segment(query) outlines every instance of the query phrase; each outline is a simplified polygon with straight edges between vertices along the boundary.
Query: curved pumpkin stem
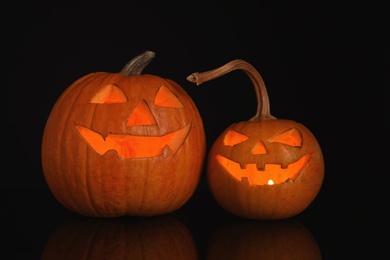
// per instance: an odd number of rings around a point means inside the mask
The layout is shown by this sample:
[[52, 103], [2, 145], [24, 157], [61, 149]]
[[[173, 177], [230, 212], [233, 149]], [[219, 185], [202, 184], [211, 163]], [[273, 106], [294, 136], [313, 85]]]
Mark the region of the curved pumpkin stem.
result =
[[127, 63], [124, 67], [119, 73], [127, 76], [136, 75], [136, 74], [140, 75], [145, 67], [148, 65], [155, 56], [155, 53], [151, 51], [145, 51], [145, 52], [135, 57]]
[[250, 121], [262, 120], [267, 119], [277, 119], [270, 114], [270, 107], [269, 100], [266, 88], [263, 80], [261, 76], [253, 66], [245, 61], [244, 60], [236, 59], [216, 69], [200, 73], [196, 72], [187, 77], [188, 81], [195, 83], [198, 85], [207, 81], [217, 78], [234, 70], [240, 69], [244, 71], [250, 78], [254, 86], [256, 93], [257, 103], [258, 103], [256, 115], [249, 120]]

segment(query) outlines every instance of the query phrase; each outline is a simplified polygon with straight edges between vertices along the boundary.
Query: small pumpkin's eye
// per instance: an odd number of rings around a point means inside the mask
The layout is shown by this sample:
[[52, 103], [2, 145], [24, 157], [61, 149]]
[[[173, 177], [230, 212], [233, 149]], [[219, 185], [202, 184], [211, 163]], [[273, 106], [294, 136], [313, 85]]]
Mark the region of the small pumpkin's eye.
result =
[[174, 108], [182, 108], [183, 106], [182, 102], [179, 99], [169, 88], [163, 85], [159, 88], [159, 89], [156, 95], [154, 102], [155, 105], [158, 106]]
[[104, 104], [121, 103], [127, 102], [128, 99], [121, 89], [114, 84], [108, 84], [98, 91], [91, 100], [90, 103]]
[[268, 140], [270, 142], [275, 142], [285, 144], [291, 146], [297, 147], [301, 147], [302, 145], [302, 136], [299, 130], [295, 128], [292, 128], [273, 137]]
[[241, 143], [249, 139], [249, 137], [243, 134], [237, 132], [233, 130], [229, 130], [224, 137], [224, 139], [223, 141], [226, 146], [233, 146], [237, 144]]

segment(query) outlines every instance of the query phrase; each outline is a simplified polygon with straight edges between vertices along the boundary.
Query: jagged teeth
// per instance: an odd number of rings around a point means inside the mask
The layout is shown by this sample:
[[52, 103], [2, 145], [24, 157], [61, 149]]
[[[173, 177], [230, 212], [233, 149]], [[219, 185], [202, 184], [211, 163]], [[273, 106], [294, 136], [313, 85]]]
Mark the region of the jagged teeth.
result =
[[257, 170], [262, 171], [266, 170], [265, 169], [265, 164], [258, 164], [260, 163], [256, 164], [256, 166]]
[[244, 184], [249, 185], [250, 184], [248, 178], [246, 177], [242, 177], [241, 182]]
[[288, 163], [281, 163], [281, 168], [283, 169], [287, 169], [288, 167]]
[[240, 163], [240, 168], [242, 169], [246, 169], [247, 168], [247, 164]]
[[[266, 167], [266, 164], [262, 163], [257, 163], [256, 166], [257, 170], [260, 171], [264, 171]], [[287, 169], [288, 167], [288, 163], [282, 163], [284, 164], [279, 164], [280, 168], [283, 169]], [[243, 163], [239, 163], [241, 169], [247, 169], [249, 164], [245, 164]], [[252, 164], [250, 164], [250, 165], [254, 165]]]

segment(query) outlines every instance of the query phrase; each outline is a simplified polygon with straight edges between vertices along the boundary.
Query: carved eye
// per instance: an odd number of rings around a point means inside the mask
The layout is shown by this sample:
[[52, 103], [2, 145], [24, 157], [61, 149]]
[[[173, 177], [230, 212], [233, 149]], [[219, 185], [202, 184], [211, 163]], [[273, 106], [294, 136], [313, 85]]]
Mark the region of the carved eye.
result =
[[182, 108], [183, 106], [182, 102], [181, 102], [175, 94], [167, 87], [163, 85], [159, 88], [159, 89], [156, 95], [154, 102], [155, 105], [158, 106], [174, 108]]
[[[243, 134], [237, 132], [233, 130], [229, 130], [226, 134], [223, 141], [226, 146], [233, 146], [244, 142], [249, 139], [249, 137]], [[252, 154], [265, 154], [267, 153], [266, 149], [264, 145], [260, 140], [251, 150]]]
[[102, 88], [99, 92], [95, 94], [95, 96], [91, 99], [90, 103], [102, 104], [123, 103], [128, 101], [127, 97], [126, 96], [121, 89], [114, 84], [108, 84]]
[[302, 145], [302, 136], [299, 130], [295, 128], [292, 128], [288, 130], [277, 135], [273, 137], [268, 140], [270, 142], [275, 142], [285, 144], [291, 146], [297, 147], [301, 147]]
[[233, 130], [229, 130], [224, 137], [224, 139], [223, 141], [226, 146], [233, 146], [237, 144], [241, 143], [249, 139], [249, 137], [243, 134], [237, 132]]

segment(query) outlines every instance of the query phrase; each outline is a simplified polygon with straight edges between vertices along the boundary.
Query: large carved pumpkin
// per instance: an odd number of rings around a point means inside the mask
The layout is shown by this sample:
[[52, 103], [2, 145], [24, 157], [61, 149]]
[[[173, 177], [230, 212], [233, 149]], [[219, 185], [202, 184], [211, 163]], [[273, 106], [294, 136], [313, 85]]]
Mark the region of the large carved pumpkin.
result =
[[195, 242], [190, 232], [186, 226], [176, 218], [169, 216], [159, 216], [150, 218], [134, 219], [130, 218], [124, 219], [101, 219], [79, 218], [72, 218], [65, 221], [56, 228], [50, 236], [45, 245], [41, 258], [43, 260], [66, 260], [75, 259], [79, 260], [88, 259], [92, 260], [121, 259], [176, 259], [180, 260], [184, 259], [192, 260], [199, 259], [198, 253]]
[[199, 181], [205, 154], [205, 135], [202, 121], [196, 106], [188, 94], [175, 81], [148, 74], [140, 74], [154, 56], [153, 52], [148, 51], [130, 61], [120, 73], [97, 72], [86, 75], [67, 88], [54, 105], [45, 126], [42, 143], [42, 162], [44, 175], [50, 189], [59, 202], [71, 210], [87, 216], [104, 217], [113, 217], [125, 215], [144, 216], [158, 215], [171, 212], [182, 206], [192, 195]]
[[257, 94], [258, 110], [255, 116], [249, 120], [233, 124], [226, 129], [214, 142], [208, 155], [207, 176], [208, 183], [212, 194], [218, 203], [227, 210], [239, 216], [254, 219], [279, 219], [291, 217], [301, 212], [310, 205], [318, 193], [322, 184], [324, 175], [324, 163], [321, 149], [314, 135], [303, 125], [294, 121], [285, 119], [278, 119], [270, 114], [268, 95], [263, 81], [259, 73], [247, 62], [240, 60], [234, 60], [219, 68], [211, 71], [200, 73], [195, 73], [189, 76], [188, 80], [199, 84], [222, 75], [236, 69], [241, 69], [251, 78]]

